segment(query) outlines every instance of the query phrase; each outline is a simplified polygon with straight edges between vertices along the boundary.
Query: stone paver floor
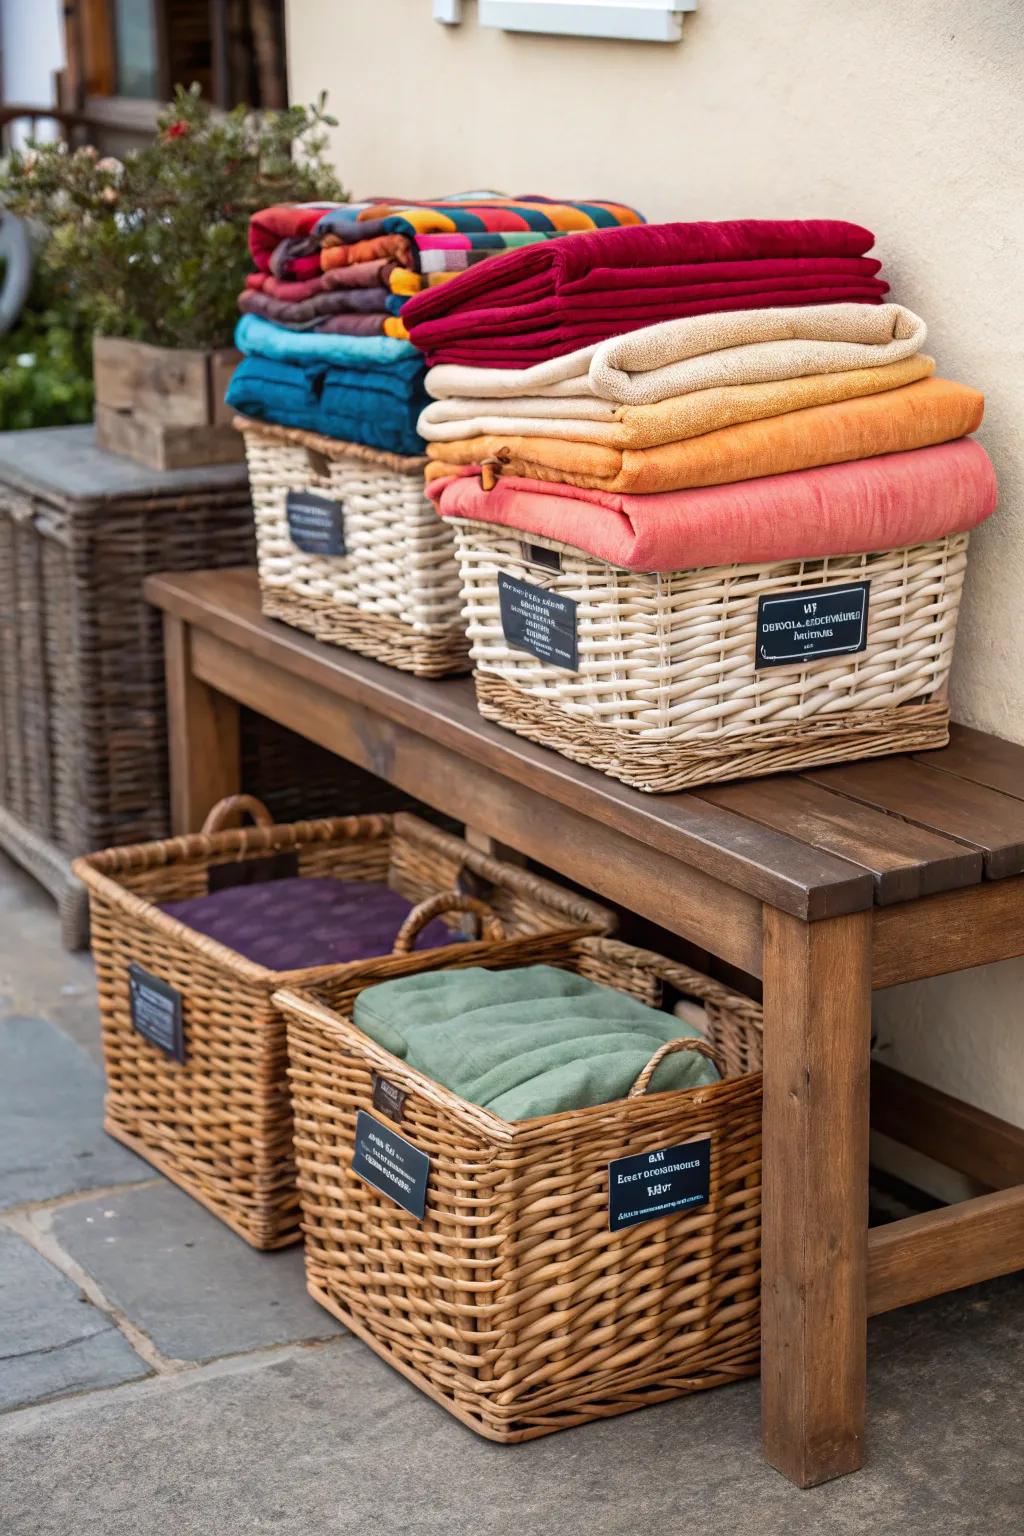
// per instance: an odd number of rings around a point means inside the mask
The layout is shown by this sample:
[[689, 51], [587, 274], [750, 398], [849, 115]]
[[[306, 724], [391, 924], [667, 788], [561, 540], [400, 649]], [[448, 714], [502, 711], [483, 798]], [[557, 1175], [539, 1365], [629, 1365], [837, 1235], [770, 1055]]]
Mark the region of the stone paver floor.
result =
[[496, 1447], [473, 1436], [335, 1325], [304, 1293], [300, 1252], [258, 1255], [193, 1201], [103, 1134], [98, 1029], [89, 960], [60, 951], [56, 916], [47, 898], [0, 856], [0, 1532], [14, 1536], [262, 1536], [419, 1536], [419, 1532], [471, 1536], [675, 1536], [681, 1532], [730, 1536], [1022, 1536], [1024, 1523], [1024, 1277], [1014, 1277], [877, 1320], [872, 1326], [869, 1464], [861, 1474], [802, 1495], [761, 1464], [757, 1448], [758, 1385], [750, 1382], [516, 1447]]

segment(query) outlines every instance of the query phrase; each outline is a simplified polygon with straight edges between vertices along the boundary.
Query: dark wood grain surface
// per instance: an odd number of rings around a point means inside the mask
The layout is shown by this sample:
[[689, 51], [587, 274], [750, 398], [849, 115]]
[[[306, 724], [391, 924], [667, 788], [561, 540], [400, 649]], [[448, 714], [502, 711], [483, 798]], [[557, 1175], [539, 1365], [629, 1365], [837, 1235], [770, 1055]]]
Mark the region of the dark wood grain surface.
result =
[[[303, 715], [336, 698], [361, 720], [373, 770], [388, 778], [389, 760], [428, 741], [572, 813], [577, 822], [607, 829], [779, 909], [808, 920], [844, 915], [876, 904], [885, 907], [1024, 872], [1024, 749], [968, 729], [954, 726], [950, 747], [934, 753], [865, 762], [663, 796], [647, 796], [481, 719], [470, 679], [420, 680], [312, 639], [261, 614], [255, 571], [230, 570], [150, 577], [147, 597], [171, 615], [231, 645], [285, 683], [295, 682], [294, 701], [284, 708], [293, 729], [303, 732]], [[370, 728], [371, 716], [390, 729]]]
[[866, 805], [958, 841], [981, 852], [987, 877], [994, 879], [1024, 873], [1024, 801], [955, 774], [931, 767], [924, 756], [918, 758], [898, 757], [813, 770], [804, 775], [808, 780]]

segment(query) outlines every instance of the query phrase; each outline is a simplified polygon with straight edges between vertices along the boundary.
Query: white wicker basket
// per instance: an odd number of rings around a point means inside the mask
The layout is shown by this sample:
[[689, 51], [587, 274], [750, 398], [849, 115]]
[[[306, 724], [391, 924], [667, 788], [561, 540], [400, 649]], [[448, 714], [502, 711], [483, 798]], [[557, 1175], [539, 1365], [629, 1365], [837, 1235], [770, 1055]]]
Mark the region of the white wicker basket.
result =
[[[423, 460], [385, 453], [294, 429], [273, 426], [238, 418], [235, 423], [244, 434], [254, 510], [262, 611], [315, 635], [318, 639], [354, 650], [399, 669], [431, 677], [470, 670], [453, 537], [423, 493]], [[289, 491], [312, 492], [343, 504], [345, 555], [304, 553], [291, 538], [286, 505]]]
[[[966, 560], [967, 533], [954, 534], [932, 543], [882, 553], [659, 573], [640, 573], [618, 568], [555, 541], [468, 520], [453, 519], [479, 707], [487, 718], [640, 789], [654, 793], [844, 760], [942, 746], [948, 739], [947, 684]], [[758, 606], [761, 596], [869, 582], [866, 646], [860, 652], [758, 669], [755, 664]], [[575, 602], [578, 670], [567, 670], [510, 645], [504, 636], [499, 603], [499, 571]]]

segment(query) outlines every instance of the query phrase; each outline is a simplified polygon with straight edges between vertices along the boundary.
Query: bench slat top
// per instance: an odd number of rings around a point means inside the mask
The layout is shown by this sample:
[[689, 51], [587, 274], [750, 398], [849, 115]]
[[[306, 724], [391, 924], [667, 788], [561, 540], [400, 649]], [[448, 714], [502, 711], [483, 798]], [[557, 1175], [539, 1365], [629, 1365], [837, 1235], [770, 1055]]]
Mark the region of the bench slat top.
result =
[[[1024, 871], [1024, 748], [954, 725], [950, 747], [931, 753], [883, 759], [666, 795], [646, 795], [485, 721], [477, 712], [471, 679], [422, 680], [321, 642], [262, 615], [255, 571], [238, 569], [152, 576], [146, 582], [146, 595], [157, 607], [289, 674], [388, 720], [401, 730], [425, 736], [565, 807], [569, 814], [615, 831], [656, 849], [785, 911], [811, 920], [908, 900]], [[290, 727], [302, 732], [300, 703]]]

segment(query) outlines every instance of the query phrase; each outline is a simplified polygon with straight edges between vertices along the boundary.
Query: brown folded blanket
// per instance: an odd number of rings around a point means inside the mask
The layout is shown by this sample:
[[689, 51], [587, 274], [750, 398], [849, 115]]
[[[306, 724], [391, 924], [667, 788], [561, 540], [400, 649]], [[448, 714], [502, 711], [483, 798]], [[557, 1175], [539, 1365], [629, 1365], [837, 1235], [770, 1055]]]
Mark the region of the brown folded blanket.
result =
[[295, 328], [310, 328], [328, 316], [342, 314], [385, 314], [385, 292], [379, 288], [365, 288], [343, 289], [316, 294], [299, 302], [289, 302], [260, 291], [245, 289], [239, 297], [239, 308], [242, 312], [261, 315], [275, 323]]

